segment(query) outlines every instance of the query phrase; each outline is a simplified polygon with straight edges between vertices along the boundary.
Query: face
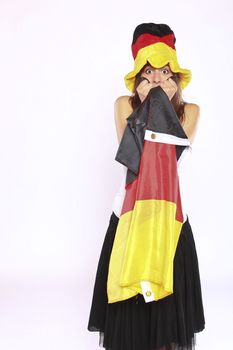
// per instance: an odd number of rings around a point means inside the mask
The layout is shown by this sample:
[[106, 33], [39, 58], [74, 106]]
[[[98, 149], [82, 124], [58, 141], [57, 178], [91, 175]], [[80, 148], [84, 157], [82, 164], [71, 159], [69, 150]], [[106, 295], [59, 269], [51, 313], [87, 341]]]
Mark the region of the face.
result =
[[155, 68], [153, 67], [149, 64], [147, 64], [144, 68], [141, 74], [142, 77], [146, 77], [152, 84], [152, 82], [156, 84], [156, 86], [160, 84], [162, 82], [166, 80], [173, 75], [173, 74], [168, 64], [160, 68]]

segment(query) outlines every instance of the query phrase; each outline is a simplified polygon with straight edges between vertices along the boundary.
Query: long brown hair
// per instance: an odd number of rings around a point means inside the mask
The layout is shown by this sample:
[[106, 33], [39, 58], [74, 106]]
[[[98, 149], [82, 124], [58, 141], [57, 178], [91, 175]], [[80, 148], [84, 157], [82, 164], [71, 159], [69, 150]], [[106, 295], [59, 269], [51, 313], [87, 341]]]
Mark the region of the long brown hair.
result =
[[[180, 87], [180, 78], [178, 73], [173, 73], [173, 76], [170, 77], [177, 83], [178, 88], [171, 100], [171, 102], [178, 117], [181, 123], [182, 124], [185, 118], [185, 112], [184, 110], [185, 106], [188, 102], [184, 101], [182, 95], [182, 90]], [[132, 94], [129, 98], [129, 102], [130, 102], [133, 109], [133, 111], [141, 104], [141, 100], [140, 99], [137, 91], [136, 90], [137, 86], [139, 85], [141, 81], [140, 78], [143, 70], [145, 66], [149, 64], [150, 66], [150, 64], [147, 60], [147, 62], [137, 74], [135, 78], [134, 88]]]

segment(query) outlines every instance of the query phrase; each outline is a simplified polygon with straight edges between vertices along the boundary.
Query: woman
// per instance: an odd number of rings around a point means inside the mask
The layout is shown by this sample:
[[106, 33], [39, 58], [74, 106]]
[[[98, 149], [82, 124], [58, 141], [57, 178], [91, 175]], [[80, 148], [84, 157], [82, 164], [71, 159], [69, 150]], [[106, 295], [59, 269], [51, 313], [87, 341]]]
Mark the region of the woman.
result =
[[[117, 136], [120, 145], [115, 159], [119, 161], [124, 151], [123, 146], [127, 137], [126, 144], [129, 149], [129, 140], [134, 141], [133, 135], [138, 137], [135, 144], [140, 144], [140, 136], [144, 136], [144, 147], [141, 151], [140, 160], [140, 170], [134, 174], [130, 169], [131, 157], [128, 163], [123, 160], [124, 174], [120, 188], [113, 202], [113, 210], [105, 237], [98, 265], [88, 326], [88, 331], [98, 331], [100, 336], [99, 345], [109, 350], [193, 350], [196, 343], [196, 333], [202, 331], [205, 325], [198, 261], [194, 239], [188, 217], [185, 213], [184, 207], [180, 208], [180, 221], [175, 219], [174, 226], [167, 214], [170, 208], [178, 208], [180, 197], [179, 189], [176, 191], [178, 200], [174, 203], [166, 200], [142, 201], [135, 202], [131, 212], [125, 209], [134, 184], [137, 193], [141, 191], [139, 177], [143, 175], [143, 166], [148, 148], [152, 146], [155, 158], [162, 167], [157, 169], [159, 175], [164, 165], [168, 173], [163, 173], [161, 186], [168, 186], [172, 163], [176, 171], [176, 161], [173, 156], [183, 155], [193, 141], [196, 132], [200, 111], [198, 104], [186, 103], [182, 100], [181, 91], [191, 79], [191, 72], [179, 66], [174, 45], [176, 40], [173, 31], [165, 24], [144, 23], [137, 26], [133, 34], [132, 50], [135, 61], [134, 70], [125, 76], [126, 87], [134, 94], [117, 98], [115, 102], [115, 117]], [[177, 241], [173, 248], [172, 272], [169, 276], [172, 288], [166, 288], [151, 278], [136, 284], [120, 284], [120, 273], [126, 265], [127, 272], [133, 279], [149, 254], [150, 247], [154, 244], [155, 254], [147, 267], [148, 271], [158, 255], [163, 268], [169, 259], [166, 243], [169, 242], [168, 227], [178, 228], [171, 242]], [[148, 207], [152, 203], [152, 208], [159, 208], [152, 218], [154, 233], [159, 216], [163, 215], [164, 226], [159, 226], [161, 234], [158, 242], [154, 236], [151, 241], [144, 241], [150, 227], [139, 232], [144, 235], [144, 240], [139, 242], [136, 250], [134, 231], [130, 231], [129, 238], [134, 237], [134, 245], [129, 245], [130, 239], [125, 239], [127, 225], [132, 229], [136, 221], [132, 222], [132, 217], [139, 218], [136, 228], [142, 227], [146, 207], [135, 215], [137, 205], [144, 205]], [[173, 118], [174, 130], [161, 119], [165, 131], [150, 134], [159, 138], [153, 141], [146, 138], [150, 113], [158, 125], [159, 117]], [[179, 188], [178, 176], [174, 176], [170, 182]], [[138, 120], [137, 128], [129, 128], [130, 122]], [[142, 117], [148, 117], [146, 125], [147, 129], [138, 127], [144, 126]], [[132, 260], [132, 251], [137, 252], [136, 259]], [[158, 250], [155, 243], [164, 241]], [[150, 177], [146, 177], [148, 182], [143, 187], [149, 187]], [[158, 159], [165, 149], [164, 158]], [[148, 169], [144, 168], [144, 176], [147, 176]], [[165, 275], [165, 269], [161, 269], [163, 276]], [[151, 131], [155, 124], [151, 123]], [[173, 157], [169, 159], [169, 151]], [[165, 161], [170, 162], [168, 168]], [[127, 252], [130, 259], [126, 260]], [[166, 224], [167, 216], [170, 221]], [[158, 141], [161, 136], [163, 141]], [[159, 150], [157, 155], [154, 150]], [[130, 218], [129, 222], [123, 221]], [[160, 208], [160, 202], [164, 204]], [[141, 249], [142, 243], [145, 249]], [[147, 257], [143, 261], [142, 256]]]
[[[126, 118], [143, 102], [149, 91], [153, 87], [160, 85], [167, 94], [180, 120], [184, 130], [192, 144], [194, 139], [200, 115], [200, 109], [199, 105], [192, 103], [188, 103], [182, 100], [179, 74], [172, 72], [168, 63], [160, 68], [155, 68], [151, 66], [149, 62], [147, 62], [136, 76], [133, 91], [133, 95], [129, 96], [121, 96], [116, 99], [115, 104], [115, 118], [117, 135], [119, 144], [126, 125]], [[141, 76], [142, 77], [148, 78], [140, 82]]]

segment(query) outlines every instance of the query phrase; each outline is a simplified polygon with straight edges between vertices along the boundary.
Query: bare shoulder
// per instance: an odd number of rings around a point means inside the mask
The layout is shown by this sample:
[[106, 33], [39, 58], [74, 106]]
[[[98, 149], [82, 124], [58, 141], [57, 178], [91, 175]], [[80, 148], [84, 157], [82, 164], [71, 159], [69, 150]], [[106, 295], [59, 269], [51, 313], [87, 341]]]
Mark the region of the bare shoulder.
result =
[[131, 97], [127, 95], [122, 95], [124, 96], [119, 96], [115, 101], [114, 106], [115, 110], [120, 112], [121, 115], [121, 113], [125, 114], [126, 112], [126, 114], [130, 112], [130, 114], [133, 110], [132, 106], [129, 99]]
[[183, 123], [183, 128], [190, 141], [190, 143], [193, 143], [197, 130], [198, 123], [200, 118], [200, 107], [198, 104], [192, 103], [188, 103], [186, 104], [185, 105], [184, 111], [185, 117]]
[[116, 127], [117, 135], [119, 143], [120, 141], [127, 123], [126, 119], [133, 111], [133, 109], [129, 99], [130, 97], [131, 96], [124, 95], [123, 96], [119, 96], [115, 101], [114, 106], [114, 115]]
[[186, 103], [184, 108], [186, 117], [191, 118], [199, 118], [200, 116], [200, 106], [198, 104], [192, 103]]

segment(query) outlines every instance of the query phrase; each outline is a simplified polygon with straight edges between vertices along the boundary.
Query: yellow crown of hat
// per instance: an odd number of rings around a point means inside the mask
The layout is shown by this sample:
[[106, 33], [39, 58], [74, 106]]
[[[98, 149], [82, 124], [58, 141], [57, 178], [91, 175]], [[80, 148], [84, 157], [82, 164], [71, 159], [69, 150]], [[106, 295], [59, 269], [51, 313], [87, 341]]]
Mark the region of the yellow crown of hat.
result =
[[134, 60], [134, 69], [124, 77], [125, 84], [128, 89], [133, 92], [135, 82], [135, 78], [138, 72], [149, 62], [153, 67], [160, 68], [168, 64], [173, 73], [179, 73], [180, 79], [180, 85], [181, 89], [185, 88], [191, 80], [192, 74], [190, 70], [181, 68], [178, 62], [175, 45], [176, 39], [174, 33], [168, 25], [164, 24], [146, 23], [142, 23], [135, 28], [131, 47]]

